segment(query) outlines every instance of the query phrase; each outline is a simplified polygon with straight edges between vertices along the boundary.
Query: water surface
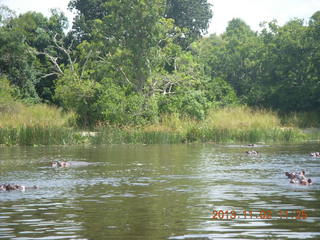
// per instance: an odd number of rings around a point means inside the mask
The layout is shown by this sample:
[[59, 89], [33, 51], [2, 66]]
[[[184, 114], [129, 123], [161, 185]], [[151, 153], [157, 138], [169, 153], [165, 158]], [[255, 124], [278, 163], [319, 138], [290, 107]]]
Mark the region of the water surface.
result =
[[[308, 157], [308, 152], [320, 150], [320, 143], [306, 143], [285, 145], [261, 145], [253, 149], [261, 153], [257, 156], [248, 156], [244, 152], [253, 148], [240, 145], [191, 144], [177, 145], [138, 145], [43, 147], [0, 147], [0, 183], [17, 183], [29, 186], [37, 185], [39, 189], [22, 192], [0, 192], [0, 239], [168, 239], [320, 239], [320, 158]], [[311, 186], [291, 185], [284, 175], [284, 171], [297, 171], [303, 168], [315, 183]], [[52, 160], [71, 161], [72, 167], [55, 170], [49, 166]], [[228, 219], [224, 216], [217, 219], [211, 219], [213, 210], [227, 212], [235, 211], [236, 215], [235, 219]], [[269, 219], [261, 219], [260, 211], [273, 211]], [[296, 219], [297, 211], [304, 211], [307, 215], [306, 219]], [[288, 217], [280, 216], [280, 211], [288, 211]], [[247, 211], [246, 219], [243, 211]]]

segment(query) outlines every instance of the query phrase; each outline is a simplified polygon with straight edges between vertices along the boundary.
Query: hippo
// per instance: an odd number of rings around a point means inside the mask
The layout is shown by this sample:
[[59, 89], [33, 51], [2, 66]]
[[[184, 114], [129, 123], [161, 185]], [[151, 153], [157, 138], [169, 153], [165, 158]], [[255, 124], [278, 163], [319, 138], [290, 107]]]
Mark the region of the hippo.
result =
[[301, 180], [300, 183], [300, 185], [312, 185], [312, 181], [310, 178], [306, 180]]
[[71, 164], [69, 162], [61, 161], [52, 161], [51, 166], [54, 167], [69, 167]]
[[253, 147], [257, 147], [257, 145], [255, 144], [248, 144], [247, 146]]
[[37, 186], [27, 187], [23, 185], [17, 184], [0, 184], [0, 191], [15, 191], [13, 190], [25, 191], [27, 189], [37, 189]]
[[310, 156], [315, 157], [320, 157], [320, 152], [314, 152], [310, 153]]
[[258, 152], [254, 150], [250, 150], [245, 152], [249, 155], [257, 155], [258, 153]]
[[294, 172], [288, 173], [290, 172], [285, 172], [285, 174], [290, 180], [291, 178], [291, 180], [296, 178], [296, 173]]
[[303, 170], [298, 173], [294, 172], [288, 173], [290, 172], [285, 172], [285, 175], [290, 179], [290, 183], [304, 185], [310, 185], [312, 184], [312, 180], [311, 179], [306, 177], [305, 175], [305, 171]]

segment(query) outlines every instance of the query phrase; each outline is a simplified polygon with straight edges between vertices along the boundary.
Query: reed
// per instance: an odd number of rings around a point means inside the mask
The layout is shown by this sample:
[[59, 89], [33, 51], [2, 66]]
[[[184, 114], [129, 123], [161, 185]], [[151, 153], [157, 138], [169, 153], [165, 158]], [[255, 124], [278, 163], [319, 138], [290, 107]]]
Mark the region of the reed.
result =
[[11, 145], [52, 145], [75, 144], [85, 141], [84, 139], [76, 129], [69, 128], [74, 125], [75, 117], [74, 113], [64, 113], [61, 109], [43, 104], [33, 105], [27, 105], [17, 102], [13, 102], [7, 106], [0, 109], [0, 144]]
[[232, 142], [290, 142], [304, 140], [305, 136], [301, 131], [294, 129], [282, 129], [278, 128], [272, 129], [254, 129], [246, 130], [206, 128], [192, 128], [184, 133], [180, 132], [171, 132], [153, 131], [135, 130], [108, 128], [110, 129], [101, 129], [97, 137], [91, 137], [91, 143], [96, 144], [170, 144], [192, 142], [213, 142], [217, 143]]
[[199, 141], [202, 142], [214, 142], [218, 143], [229, 142], [288, 142], [299, 141], [305, 139], [305, 135], [300, 131], [296, 129], [283, 129], [279, 128], [269, 129], [260, 129], [256, 128], [243, 130], [244, 129], [234, 129], [202, 128], [195, 128], [187, 133], [186, 141], [189, 142]]
[[257, 110], [246, 107], [239, 107], [219, 109], [210, 111], [206, 119], [201, 121], [175, 115], [163, 115], [157, 123], [136, 127], [130, 126], [124, 127], [107, 125], [98, 127], [95, 131], [98, 134], [85, 134], [74, 127], [70, 127], [70, 120], [74, 119], [73, 114], [66, 114], [56, 108], [44, 105], [34, 106], [27, 106], [21, 105], [16, 112], [7, 112], [0, 115], [0, 144], [13, 145], [57, 145], [86, 143], [97, 144], [170, 144], [192, 142], [214, 142], [218, 143], [231, 142], [288, 142], [304, 140], [307, 135], [300, 130], [294, 127], [283, 127], [277, 114], [271, 111], [263, 110]]
[[113, 127], [110, 126], [98, 129], [99, 135], [91, 141], [95, 144], [103, 143], [107, 144], [130, 143], [141, 143], [146, 144], [163, 143], [206, 142], [214, 142], [218, 143], [229, 142], [290, 142], [303, 140], [307, 137], [301, 130], [291, 127], [284, 127], [280, 124], [280, 120], [275, 112], [264, 110], [254, 110], [247, 107], [235, 107], [222, 109], [210, 112], [207, 118], [203, 121], [198, 121], [188, 118], [180, 118], [176, 115], [164, 115], [158, 123], [142, 127], [138, 129]]
[[59, 127], [66, 126], [75, 126], [75, 114], [71, 112], [65, 113], [60, 109], [56, 107], [43, 104], [31, 105], [26, 105], [18, 102], [14, 102], [6, 111], [0, 111], [0, 128], [18, 128], [22, 126], [61, 126]]
[[240, 106], [236, 107], [228, 107], [221, 109], [215, 110], [211, 110], [208, 115], [204, 123], [209, 126], [213, 126], [219, 129], [272, 129], [277, 127], [281, 127], [281, 123], [279, 118], [276, 113], [269, 110], [261, 109], [253, 109], [246, 106]]
[[303, 128], [320, 128], [320, 112], [290, 112], [292, 113], [281, 114], [280, 116], [282, 125], [294, 127]]
[[64, 128], [53, 126], [23, 126], [15, 128], [12, 127], [0, 128], [0, 144], [7, 145], [23, 145], [27, 146], [44, 145], [54, 145], [77, 144], [82, 143], [86, 140], [84, 136], [83, 138], [79, 132], [69, 128]]
[[145, 130], [141, 128], [140, 129], [122, 128], [114, 127], [108, 126], [110, 127], [105, 127], [97, 129], [98, 133], [96, 137], [91, 137], [91, 143], [96, 144], [171, 144], [180, 143], [186, 140], [185, 139], [182, 133], [176, 132], [171, 131]]

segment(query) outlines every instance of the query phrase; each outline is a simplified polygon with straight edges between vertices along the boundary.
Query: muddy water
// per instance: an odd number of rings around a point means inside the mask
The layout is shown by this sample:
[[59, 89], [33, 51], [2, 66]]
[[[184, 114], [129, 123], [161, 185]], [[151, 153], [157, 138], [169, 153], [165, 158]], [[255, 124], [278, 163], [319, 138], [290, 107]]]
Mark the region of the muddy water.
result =
[[[261, 153], [256, 156], [248, 156], [244, 152], [252, 148], [239, 145], [189, 144], [181, 145], [140, 145], [53, 147], [0, 147], [0, 183], [17, 183], [29, 186], [37, 185], [39, 189], [22, 192], [0, 192], [0, 239], [182, 239], [320, 239], [320, 158], [308, 157], [308, 152], [320, 150], [320, 143], [287, 145], [261, 145], [253, 149]], [[312, 186], [291, 185], [284, 175], [284, 171], [295, 171], [302, 169], [315, 181]], [[51, 160], [59, 160], [71, 162], [71, 167], [59, 169], [50, 168]]]

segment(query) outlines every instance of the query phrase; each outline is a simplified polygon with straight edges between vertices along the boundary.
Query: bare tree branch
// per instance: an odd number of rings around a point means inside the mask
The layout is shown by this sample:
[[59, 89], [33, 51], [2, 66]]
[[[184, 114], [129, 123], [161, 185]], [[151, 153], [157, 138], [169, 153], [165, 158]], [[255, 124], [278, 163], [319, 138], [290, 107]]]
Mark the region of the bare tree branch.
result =
[[71, 70], [74, 72], [75, 71], [74, 66], [74, 62], [71, 57], [70, 52], [71, 47], [70, 45], [68, 49], [67, 49], [62, 46], [59, 45], [56, 38], [57, 36], [57, 34], [55, 34], [53, 38], [54, 43], [56, 47], [57, 48], [66, 54], [68, 58], [71, 68]]
[[36, 51], [36, 54], [40, 55], [44, 55], [49, 59], [51, 63], [53, 63], [54, 66], [56, 70], [55, 74], [54, 72], [53, 74], [61, 75], [65, 75], [64, 74], [57, 61], [58, 59], [59, 58], [50, 55], [49, 53], [45, 52], [40, 52]]
[[59, 75], [59, 73], [56, 73], [55, 72], [46, 74], [45, 75], [40, 77], [41, 79], [44, 78], [55, 75]]
[[133, 84], [128, 78], [124, 71], [123, 71], [121, 67], [119, 67], [120, 72], [123, 74], [126, 80], [129, 84], [133, 85]]

